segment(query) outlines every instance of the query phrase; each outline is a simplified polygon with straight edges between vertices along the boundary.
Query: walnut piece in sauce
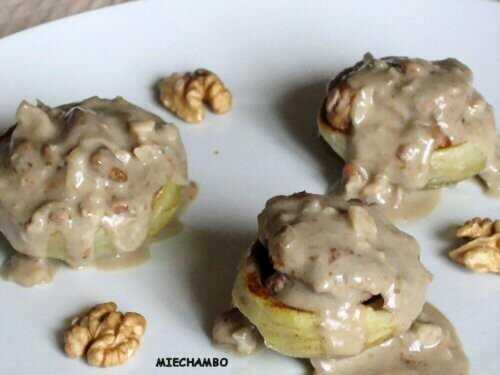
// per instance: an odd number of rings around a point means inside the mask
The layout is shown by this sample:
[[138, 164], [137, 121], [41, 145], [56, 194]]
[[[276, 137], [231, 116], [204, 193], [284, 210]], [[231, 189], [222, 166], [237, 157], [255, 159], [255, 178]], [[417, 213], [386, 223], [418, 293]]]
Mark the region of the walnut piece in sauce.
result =
[[211, 111], [217, 114], [223, 114], [229, 112], [232, 106], [232, 95], [218, 76], [212, 72], [205, 69], [198, 69], [193, 72], [188, 72], [183, 75], [175, 73], [161, 80], [158, 84], [158, 96], [161, 103], [167, 108], [183, 120], [190, 123], [198, 123], [202, 121], [204, 116], [203, 104], [206, 104]]
[[468, 242], [449, 253], [449, 257], [456, 262], [470, 269], [475, 272], [484, 273], [489, 272], [500, 273], [500, 221], [496, 220], [494, 222], [488, 218], [477, 218], [477, 217], [465, 222], [462, 226], [457, 229], [457, 237], [466, 239]]
[[188, 184], [185, 151], [177, 128], [120, 97], [110, 100], [94, 97], [83, 101], [52, 108], [40, 103], [33, 105], [23, 101], [17, 111], [17, 124], [0, 141], [0, 161], [3, 166], [0, 176], [0, 229], [17, 252], [36, 258], [55, 258], [63, 260], [73, 266], [85, 264], [100, 256], [110, 256], [133, 252], [141, 247], [146, 239], [151, 220], [152, 204], [159, 191], [169, 184], [180, 189]]
[[64, 349], [67, 355], [72, 358], [85, 357], [90, 366], [107, 367], [121, 365], [127, 362], [129, 358], [133, 356], [140, 346], [140, 339], [146, 328], [146, 319], [141, 315], [134, 312], [128, 312], [124, 314], [118, 311], [115, 303], [109, 302], [94, 306], [85, 315], [74, 318], [71, 325], [64, 333]]
[[57, 270], [58, 266], [53, 260], [28, 257], [21, 254], [15, 254], [10, 256], [2, 268], [1, 275], [4, 278], [24, 287], [31, 287], [36, 285], [49, 283], [52, 281], [53, 277]]
[[219, 315], [215, 321], [212, 332], [212, 337], [213, 341], [216, 345], [230, 349], [238, 354], [245, 355], [249, 355], [255, 352], [262, 344], [262, 338], [255, 326], [250, 323], [247, 318], [240, 313], [238, 309], [234, 308]]
[[[341, 73], [330, 83], [319, 121], [320, 132], [325, 139], [346, 162], [343, 175], [344, 196], [348, 199], [359, 199], [364, 202], [399, 208], [403, 203], [407, 193], [448, 183], [453, 183], [483, 171], [482, 176], [492, 183], [498, 162], [495, 153], [496, 130], [492, 109], [472, 85], [472, 71], [456, 59], [448, 59], [437, 61], [399, 57], [376, 59], [367, 53], [363, 61]], [[471, 162], [475, 167], [461, 177], [439, 175], [439, 183], [433, 186], [437, 163], [433, 157], [436, 151], [448, 150], [454, 146], [462, 146], [466, 144], [474, 146], [479, 150], [479, 161]], [[462, 158], [468, 158], [471, 153], [466, 153]]]

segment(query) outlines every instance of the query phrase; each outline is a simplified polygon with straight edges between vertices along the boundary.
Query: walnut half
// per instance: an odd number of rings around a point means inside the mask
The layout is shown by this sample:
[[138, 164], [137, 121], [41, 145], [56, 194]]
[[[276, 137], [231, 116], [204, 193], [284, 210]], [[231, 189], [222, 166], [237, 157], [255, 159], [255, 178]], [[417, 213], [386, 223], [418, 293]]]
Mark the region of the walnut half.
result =
[[491, 220], [487, 218], [473, 218], [457, 229], [457, 237], [468, 239], [468, 242], [449, 253], [449, 257], [456, 262], [476, 272], [484, 273], [485, 272], [491, 272], [500, 273], [500, 222]]
[[170, 110], [183, 120], [190, 123], [198, 123], [202, 121], [204, 116], [203, 103], [207, 105], [211, 111], [217, 114], [223, 114], [229, 111], [232, 106], [232, 97], [231, 93], [225, 86], [219, 77], [212, 72], [205, 69], [198, 69], [193, 72], [188, 72], [182, 75], [175, 73], [161, 80], [158, 84], [159, 100], [166, 108]]
[[118, 311], [116, 304], [112, 302], [95, 305], [87, 314], [77, 317], [73, 320], [71, 326], [64, 332], [64, 349], [68, 356], [73, 358], [86, 356], [87, 361], [91, 366], [106, 367], [124, 364], [130, 357], [134, 355], [140, 345], [140, 338], [144, 333], [146, 326], [146, 320], [142, 315], [132, 312], [128, 312], [124, 314]]

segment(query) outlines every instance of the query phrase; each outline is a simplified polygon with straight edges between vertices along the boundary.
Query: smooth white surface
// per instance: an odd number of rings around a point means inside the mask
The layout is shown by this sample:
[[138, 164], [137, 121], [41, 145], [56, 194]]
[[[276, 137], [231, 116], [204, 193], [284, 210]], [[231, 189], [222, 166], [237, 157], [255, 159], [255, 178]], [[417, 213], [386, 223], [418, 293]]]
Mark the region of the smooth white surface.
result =
[[[256, 217], [266, 199], [276, 194], [298, 191], [325, 192], [339, 163], [317, 136], [313, 121], [328, 79], [342, 68], [354, 63], [368, 50], [376, 56], [405, 55], [434, 59], [457, 56], [475, 71], [476, 86], [499, 112], [500, 104], [500, 3], [491, 1], [319, 1], [311, 2], [271, 1], [206, 1], [141, 1], [73, 17], [0, 40], [0, 123], [3, 128], [12, 124], [18, 102], [38, 98], [53, 106], [95, 95], [106, 97], [121, 95], [179, 125], [188, 153], [191, 178], [200, 183], [200, 195], [184, 218], [185, 230], [177, 237], [154, 245], [152, 261], [140, 268], [118, 272], [61, 270], [52, 285], [28, 289], [0, 281], [0, 374], [100, 374], [104, 371], [86, 366], [82, 361], [69, 359], [61, 352], [60, 333], [65, 319], [100, 301], [114, 300], [121, 309], [141, 312], [148, 318], [148, 328], [140, 351], [126, 366], [105, 370], [106, 374], [296, 374], [310, 371], [304, 363], [265, 351], [247, 359], [229, 355], [210, 346], [209, 330], [216, 313], [227, 305], [238, 258], [256, 234]], [[419, 222], [401, 226], [420, 240], [424, 263], [436, 276], [429, 290], [429, 300], [446, 313], [456, 327], [471, 361], [473, 375], [494, 375], [500, 373], [500, 279], [498, 275], [476, 275], [452, 264], [443, 254], [452, 246], [453, 226], [472, 216], [500, 217], [500, 201], [485, 197], [476, 185], [467, 182], [445, 192], [445, 200], [430, 217]], [[151, 86], [161, 75], [205, 66], [220, 74], [234, 94], [234, 111], [223, 117], [208, 115], [202, 126], [181, 123], [153, 101]], [[229, 367], [222, 369], [155, 368], [157, 357], [229, 356]]]

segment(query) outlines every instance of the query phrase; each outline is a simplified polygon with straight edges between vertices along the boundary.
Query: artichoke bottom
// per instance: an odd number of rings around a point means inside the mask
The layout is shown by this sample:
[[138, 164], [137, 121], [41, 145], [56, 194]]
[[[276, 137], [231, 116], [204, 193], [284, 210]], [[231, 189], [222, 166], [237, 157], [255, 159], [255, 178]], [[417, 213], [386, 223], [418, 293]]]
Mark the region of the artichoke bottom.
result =
[[[174, 218], [179, 211], [182, 205], [182, 199], [181, 195], [182, 187], [170, 181], [163, 186], [153, 198], [151, 214], [148, 234], [148, 238], [153, 238]], [[109, 235], [103, 228], [99, 228], [96, 233], [94, 244], [94, 259], [109, 257], [114, 256], [117, 254]], [[47, 257], [64, 261], [71, 264], [71, 262], [67, 255], [64, 237], [58, 231], [49, 240], [47, 246]]]
[[[479, 146], [469, 142], [436, 150], [432, 153], [430, 161], [430, 170], [429, 179], [424, 189], [436, 189], [447, 185], [454, 184], [474, 176], [483, 171], [486, 166], [487, 159], [486, 155], [482, 152]], [[319, 114], [317, 121], [319, 132], [322, 137], [337, 154], [344, 160], [347, 152], [347, 134], [335, 130], [324, 122]]]
[[[304, 310], [289, 306], [275, 298], [264, 286], [262, 282], [262, 274], [253, 250], [244, 261], [240, 267], [232, 293], [232, 302], [257, 328], [264, 339], [266, 346], [286, 356], [301, 358], [314, 358], [327, 357], [328, 353], [326, 344], [320, 330], [321, 320], [316, 312]], [[375, 304], [362, 305], [362, 324], [365, 335], [365, 349], [378, 344], [392, 337], [395, 331], [390, 312], [383, 310]]]

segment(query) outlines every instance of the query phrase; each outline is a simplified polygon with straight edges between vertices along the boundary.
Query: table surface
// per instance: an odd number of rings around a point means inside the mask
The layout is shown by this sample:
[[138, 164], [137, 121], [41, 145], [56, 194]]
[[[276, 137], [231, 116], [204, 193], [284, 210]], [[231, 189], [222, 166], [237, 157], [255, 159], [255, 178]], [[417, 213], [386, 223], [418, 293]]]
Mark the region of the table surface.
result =
[[1, 0], [2, 4], [0, 8], [0, 38], [8, 35], [43, 23], [86, 11], [126, 2], [131, 0]]

